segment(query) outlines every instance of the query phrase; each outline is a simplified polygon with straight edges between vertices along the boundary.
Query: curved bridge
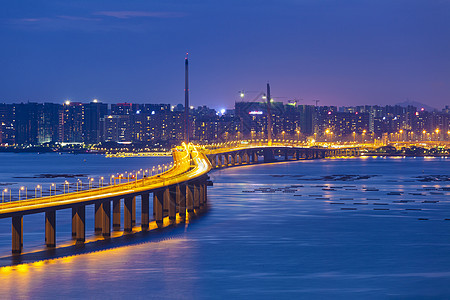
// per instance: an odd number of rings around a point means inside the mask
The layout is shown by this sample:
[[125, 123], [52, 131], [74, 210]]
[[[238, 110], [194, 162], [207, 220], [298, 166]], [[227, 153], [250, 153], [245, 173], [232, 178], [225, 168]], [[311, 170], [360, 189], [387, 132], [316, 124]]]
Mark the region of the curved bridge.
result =
[[[121, 213], [125, 214], [123, 228], [125, 234], [131, 233], [136, 223], [136, 195], [141, 197], [141, 227], [143, 231], [149, 230], [150, 218], [149, 209], [150, 193], [153, 193], [153, 219], [159, 227], [163, 227], [163, 218], [168, 217], [170, 224], [174, 223], [177, 215], [184, 221], [186, 216], [205, 206], [207, 199], [207, 173], [212, 169], [248, 164], [263, 163], [270, 163], [282, 160], [318, 159], [334, 156], [359, 156], [359, 150], [355, 148], [337, 149], [306, 148], [287, 146], [258, 146], [240, 145], [232, 147], [213, 148], [208, 146], [201, 149], [191, 144], [182, 146], [172, 150], [173, 161], [173, 167], [164, 173], [155, 176], [120, 184], [94, 189], [26, 200], [0, 203], [0, 218], [12, 218], [12, 254], [21, 254], [23, 246], [23, 217], [26, 215], [45, 212], [45, 241], [46, 247], [56, 247], [56, 210], [72, 208], [72, 237], [79, 243], [85, 243], [86, 205], [95, 205], [95, 233], [100, 234], [106, 239], [111, 237], [111, 222], [113, 230], [121, 230]], [[120, 206], [123, 198], [123, 212]]]
[[212, 149], [204, 150], [211, 163], [212, 168], [220, 168], [246, 164], [269, 163], [280, 161], [298, 160], [305, 159], [318, 159], [331, 157], [348, 156], [359, 156], [361, 151], [357, 148], [339, 148], [335, 149], [323, 148], [310, 148], [291, 146], [283, 146], [279, 145], [271, 146], [244, 146], [238, 145], [234, 147]]

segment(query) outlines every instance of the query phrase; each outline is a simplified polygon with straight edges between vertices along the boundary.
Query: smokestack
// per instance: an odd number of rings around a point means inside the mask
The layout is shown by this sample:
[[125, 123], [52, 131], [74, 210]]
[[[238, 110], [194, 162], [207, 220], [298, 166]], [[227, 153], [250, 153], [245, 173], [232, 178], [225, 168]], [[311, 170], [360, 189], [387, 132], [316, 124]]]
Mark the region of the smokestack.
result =
[[267, 104], [268, 122], [268, 129], [267, 127], [268, 135], [268, 145], [271, 146], [272, 144], [272, 122], [271, 107], [271, 103], [270, 86], [268, 82], [267, 85], [267, 93], [266, 95], [267, 99]]
[[188, 53], [186, 53], [185, 62], [185, 114], [184, 118], [185, 124], [185, 140], [186, 144], [189, 143], [190, 124], [189, 121], [189, 108], [190, 110], [189, 101], [189, 92], [188, 73]]

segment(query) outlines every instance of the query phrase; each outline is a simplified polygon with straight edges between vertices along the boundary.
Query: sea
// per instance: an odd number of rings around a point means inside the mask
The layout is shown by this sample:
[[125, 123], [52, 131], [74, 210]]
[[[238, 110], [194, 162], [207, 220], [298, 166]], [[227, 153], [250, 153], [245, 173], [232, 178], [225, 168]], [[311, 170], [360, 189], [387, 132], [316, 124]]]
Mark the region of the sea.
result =
[[[236, 167], [211, 171], [209, 175], [213, 185], [208, 188], [207, 208], [196, 217], [172, 227], [124, 236], [117, 232], [109, 242], [93, 236], [93, 205], [86, 207], [86, 232], [89, 243], [82, 247], [73, 247], [71, 239], [71, 210], [57, 211], [57, 250], [46, 250], [44, 244], [44, 214], [24, 215], [24, 255], [20, 259], [11, 257], [11, 219], [0, 219], [0, 299], [60, 299], [65, 298], [102, 299], [288, 299], [450, 299], [450, 157], [358, 157], [284, 162]], [[145, 170], [171, 161], [171, 157], [144, 157], [112, 158], [96, 155], [1, 153], [0, 158], [0, 188], [10, 190], [17, 198], [20, 187], [26, 187], [28, 198], [39, 192], [38, 185], [48, 194], [52, 182], [58, 186], [57, 193], [62, 193], [66, 179], [72, 191], [80, 180], [85, 188], [89, 179], [98, 186], [100, 177], [109, 178], [115, 174]], [[140, 203], [137, 199], [137, 227], [140, 222]]]

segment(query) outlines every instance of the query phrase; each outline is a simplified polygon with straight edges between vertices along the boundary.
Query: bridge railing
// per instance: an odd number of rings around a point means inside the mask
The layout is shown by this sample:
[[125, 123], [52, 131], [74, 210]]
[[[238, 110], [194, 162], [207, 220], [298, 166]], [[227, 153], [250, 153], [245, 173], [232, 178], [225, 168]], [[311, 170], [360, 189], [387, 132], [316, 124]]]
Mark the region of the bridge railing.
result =
[[61, 201], [69, 198], [73, 198], [100, 195], [109, 192], [109, 191], [128, 190], [132, 188], [143, 187], [155, 184], [159, 182], [163, 182], [169, 178], [175, 179], [176, 176], [184, 173], [190, 169], [192, 160], [186, 148], [184, 151], [184, 156], [180, 158], [176, 158], [174, 153], [174, 161], [171, 167], [165, 172], [149, 177], [144, 177], [141, 179], [137, 179], [127, 182], [106, 186], [84, 190], [76, 191], [48, 196], [43, 197], [31, 198], [7, 202], [0, 203], [0, 209], [4, 209], [18, 207], [25, 205], [29, 205]]

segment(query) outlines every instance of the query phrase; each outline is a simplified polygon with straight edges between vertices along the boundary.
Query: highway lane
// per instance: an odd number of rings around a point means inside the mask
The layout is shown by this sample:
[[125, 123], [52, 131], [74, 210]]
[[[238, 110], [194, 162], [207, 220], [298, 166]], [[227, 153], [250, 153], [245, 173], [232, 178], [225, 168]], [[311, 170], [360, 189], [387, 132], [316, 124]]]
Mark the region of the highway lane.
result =
[[205, 155], [197, 150], [194, 145], [190, 145], [181, 152], [179, 148], [173, 152], [174, 163], [172, 168], [165, 172], [155, 176], [141, 179], [126, 183], [100, 188], [77, 192], [70, 193], [47, 197], [18, 201], [3, 203], [0, 204], [0, 218], [6, 218], [14, 215], [21, 214], [25, 215], [44, 211], [50, 207], [57, 209], [61, 209], [66, 208], [78, 203], [89, 204], [101, 200], [122, 198], [125, 196], [131, 196], [140, 194], [193, 179], [205, 174], [211, 169], [211, 165]]

